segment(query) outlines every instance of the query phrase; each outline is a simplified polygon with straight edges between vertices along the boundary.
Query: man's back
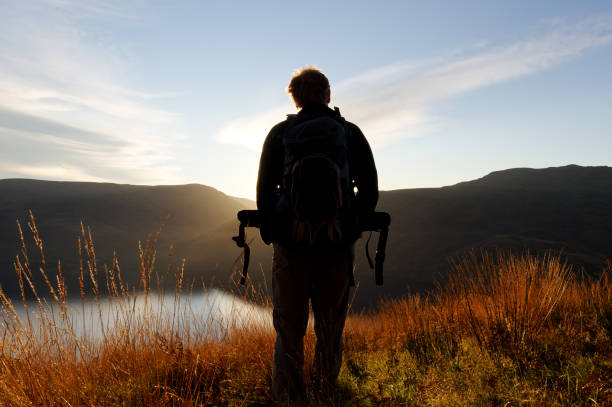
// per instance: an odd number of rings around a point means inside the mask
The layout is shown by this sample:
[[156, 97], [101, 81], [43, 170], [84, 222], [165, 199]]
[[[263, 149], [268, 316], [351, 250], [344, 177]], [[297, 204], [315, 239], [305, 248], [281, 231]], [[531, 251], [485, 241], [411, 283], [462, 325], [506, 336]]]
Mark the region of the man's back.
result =
[[[287, 222], [292, 221], [284, 216], [291, 209], [287, 197], [290, 193], [287, 183], [282, 177], [287, 174], [286, 161], [287, 152], [285, 139], [288, 131], [297, 124], [316, 120], [323, 117], [330, 118], [340, 117], [338, 112], [322, 104], [309, 105], [301, 109], [299, 113], [274, 126], [266, 138], [261, 156], [257, 189], [257, 206], [264, 220], [265, 225], [261, 228], [262, 238], [267, 243], [275, 242], [289, 246], [292, 240], [287, 238], [289, 233]], [[347, 191], [347, 194], [357, 192], [351, 199], [351, 206], [357, 217], [361, 214], [366, 214], [374, 211], [378, 198], [378, 191], [377, 174], [371, 150], [364, 135], [358, 127], [350, 122], [342, 119], [346, 129], [346, 146], [348, 173], [348, 181], [352, 191]], [[358, 237], [352, 236], [353, 241]]]
[[[288, 90], [300, 111], [272, 128], [266, 139], [261, 155], [257, 188], [257, 204], [261, 219], [260, 232], [265, 243], [274, 245], [272, 280], [273, 319], [277, 337], [275, 345], [272, 384], [274, 394], [279, 402], [305, 400], [303, 370], [303, 338], [307, 329], [310, 302], [312, 306], [316, 339], [313, 384], [323, 391], [329, 391], [334, 387], [342, 359], [342, 334], [347, 311], [350, 287], [353, 283], [353, 244], [360, 234], [356, 225], [359, 217], [374, 212], [378, 197], [377, 175], [371, 150], [363, 134], [357, 126], [343, 119], [337, 110], [329, 109], [330, 92], [328, 79], [317, 69], [307, 68], [295, 73]], [[335, 184], [339, 191], [333, 192]]]

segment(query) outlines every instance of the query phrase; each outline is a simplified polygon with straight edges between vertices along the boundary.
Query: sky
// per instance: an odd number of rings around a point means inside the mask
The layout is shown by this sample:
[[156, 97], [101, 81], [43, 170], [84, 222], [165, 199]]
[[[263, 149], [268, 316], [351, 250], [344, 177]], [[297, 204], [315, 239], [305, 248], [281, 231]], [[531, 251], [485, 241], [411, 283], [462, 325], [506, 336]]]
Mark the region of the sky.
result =
[[346, 119], [360, 126], [372, 147], [382, 190], [444, 186], [481, 177], [493, 171], [519, 167], [541, 168], [568, 164], [612, 166], [612, 1], [425, 1], [308, 1], [172, 1], [0, 0], [0, 178], [31, 178], [51, 180], [108, 182], [151, 185], [197, 183], [211, 186], [231, 195], [254, 199], [260, 150], [269, 128], [296, 110], [285, 90], [294, 70], [312, 64], [324, 71], [331, 83], [331, 106], [338, 106]]

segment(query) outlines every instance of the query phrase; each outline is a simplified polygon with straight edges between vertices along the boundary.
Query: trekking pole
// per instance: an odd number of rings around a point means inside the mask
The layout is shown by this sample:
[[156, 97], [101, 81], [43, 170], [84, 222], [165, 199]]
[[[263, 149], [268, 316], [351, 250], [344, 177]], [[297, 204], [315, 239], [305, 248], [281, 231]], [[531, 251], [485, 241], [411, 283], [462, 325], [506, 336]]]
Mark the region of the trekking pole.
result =
[[380, 286], [383, 285], [383, 265], [386, 255], [386, 247], [390, 222], [391, 222], [391, 218], [389, 214], [385, 212], [374, 212], [362, 220], [362, 230], [379, 231], [379, 235], [374, 264], [373, 264], [369, 254], [368, 246], [370, 238], [366, 243], [366, 254], [370, 267], [375, 269], [375, 283]]
[[383, 264], [385, 259], [386, 253], [386, 246], [388, 235], [388, 226], [384, 226], [386, 227], [381, 228], [375, 258], [375, 281], [376, 285], [381, 286], [383, 285]]
[[383, 265], [386, 255], [386, 247], [388, 236], [389, 227], [391, 219], [389, 214], [385, 212], [375, 212], [375, 220], [376, 226], [380, 229], [380, 233], [375, 258], [375, 283], [380, 286], [383, 285]]
[[244, 249], [244, 261], [242, 273], [240, 281], [240, 285], [246, 285], [246, 280], [250, 258], [250, 248], [246, 241], [246, 227], [260, 227], [258, 210], [242, 210], [238, 212], [237, 217], [240, 223], [238, 236], [231, 237], [236, 242], [237, 246]]

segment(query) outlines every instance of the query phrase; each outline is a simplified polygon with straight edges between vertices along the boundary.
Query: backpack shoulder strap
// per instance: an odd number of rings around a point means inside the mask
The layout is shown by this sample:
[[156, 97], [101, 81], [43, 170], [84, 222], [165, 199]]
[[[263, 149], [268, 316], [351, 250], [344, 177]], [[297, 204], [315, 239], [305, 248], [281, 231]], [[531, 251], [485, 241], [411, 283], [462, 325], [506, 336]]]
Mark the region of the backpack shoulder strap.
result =
[[[285, 122], [286, 123], [283, 130], [283, 133], [286, 134], [294, 127], [304, 122], [310, 120], [299, 116], [298, 114], [286, 114], [287, 118]], [[335, 115], [331, 116], [326, 116], [332, 119], [339, 123], [344, 129], [345, 134], [347, 138], [347, 143], [351, 133], [348, 123], [345, 119], [341, 114], [339, 109], [336, 105], [334, 108]]]
[[290, 130], [302, 121], [300, 117], [296, 114], [287, 114], [287, 118], [285, 121], [285, 125], [283, 130], [283, 134], [287, 134], [289, 130]]
[[350, 135], [350, 129], [348, 125], [348, 123], [345, 118], [341, 115], [340, 110], [337, 106], [334, 106], [334, 111], [336, 115], [332, 117], [344, 127], [344, 130], [347, 137]]

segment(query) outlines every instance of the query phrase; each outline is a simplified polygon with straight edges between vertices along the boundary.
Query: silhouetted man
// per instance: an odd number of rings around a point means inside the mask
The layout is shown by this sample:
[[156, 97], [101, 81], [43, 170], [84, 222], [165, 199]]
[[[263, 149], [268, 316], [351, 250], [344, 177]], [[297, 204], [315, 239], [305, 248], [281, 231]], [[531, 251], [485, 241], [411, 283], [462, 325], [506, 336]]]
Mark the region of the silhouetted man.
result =
[[306, 331], [309, 313], [309, 299], [312, 303], [316, 341], [313, 384], [325, 392], [333, 389], [340, 369], [342, 357], [342, 333], [347, 312], [349, 289], [353, 284], [353, 244], [360, 234], [358, 223], [359, 215], [374, 211], [378, 197], [377, 174], [371, 150], [363, 134], [357, 126], [343, 119], [337, 109], [329, 109], [330, 89], [328, 80], [321, 71], [312, 66], [298, 70], [292, 77], [288, 89], [299, 112], [274, 126], [266, 138], [261, 156], [257, 188], [257, 205], [263, 220], [261, 230], [262, 240], [274, 246], [272, 285], [274, 326], [277, 333], [274, 354], [272, 389], [278, 401], [290, 400], [300, 402], [305, 400], [303, 369], [303, 338]]

